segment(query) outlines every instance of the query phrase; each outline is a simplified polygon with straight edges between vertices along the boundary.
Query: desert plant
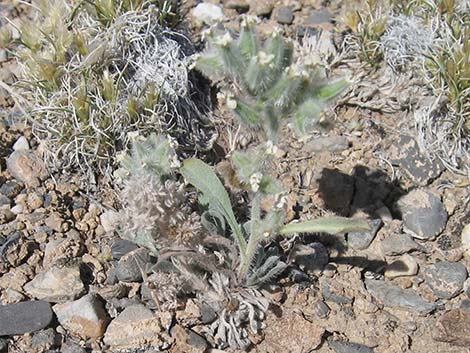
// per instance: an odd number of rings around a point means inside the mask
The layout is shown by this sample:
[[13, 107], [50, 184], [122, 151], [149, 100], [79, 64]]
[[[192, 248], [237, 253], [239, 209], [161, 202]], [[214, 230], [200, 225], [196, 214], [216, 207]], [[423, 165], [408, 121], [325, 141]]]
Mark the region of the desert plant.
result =
[[306, 64], [298, 65], [293, 60], [293, 49], [291, 44], [284, 40], [279, 30], [275, 30], [265, 42], [261, 43], [255, 28], [255, 19], [251, 17], [245, 17], [241, 26], [241, 32], [236, 40], [229, 32], [220, 32], [214, 29], [208, 33], [208, 49], [196, 57], [196, 68], [208, 77], [214, 80], [228, 78], [236, 86], [236, 91], [228, 91], [223, 94], [228, 108], [232, 109], [241, 122], [251, 127], [262, 128], [267, 138], [275, 142], [281, 125], [285, 120], [289, 120], [299, 133], [303, 134], [311, 127], [322, 123], [321, 112], [325, 102], [339, 94], [347, 85], [349, 81], [342, 79], [332, 82], [321, 76], [315, 65]]
[[137, 131], [144, 135], [161, 130], [178, 131], [180, 142], [196, 149], [205, 148], [210, 138], [202, 131], [203, 119], [200, 107], [194, 100], [194, 94], [187, 67], [188, 57], [192, 52], [192, 45], [186, 37], [164, 26], [166, 18], [171, 15], [170, 1], [132, 0], [103, 0], [97, 1], [41, 0], [34, 3], [34, 19], [23, 23], [21, 30], [20, 48], [16, 53], [23, 72], [22, 78], [16, 85], [27, 98], [21, 103], [26, 107], [32, 122], [33, 129], [40, 140], [47, 159], [56, 167], [81, 167], [86, 171], [94, 171], [98, 168], [106, 169], [113, 165], [116, 151], [123, 150], [129, 141], [128, 133]]

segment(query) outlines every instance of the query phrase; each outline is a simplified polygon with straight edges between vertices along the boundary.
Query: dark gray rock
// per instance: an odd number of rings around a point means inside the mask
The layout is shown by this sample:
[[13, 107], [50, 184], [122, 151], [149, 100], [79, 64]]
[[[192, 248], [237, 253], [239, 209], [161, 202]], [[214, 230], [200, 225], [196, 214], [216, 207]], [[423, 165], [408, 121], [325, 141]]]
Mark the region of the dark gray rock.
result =
[[52, 348], [60, 343], [60, 338], [54, 330], [53, 328], [48, 328], [50, 329], [42, 330], [32, 335], [31, 342], [31, 348], [36, 352], [44, 352]]
[[200, 320], [202, 324], [208, 324], [212, 322], [217, 318], [217, 314], [215, 310], [210, 306], [206, 304], [201, 304], [200, 308], [200, 312], [201, 316]]
[[399, 255], [412, 251], [418, 250], [422, 250], [422, 246], [415, 242], [410, 235], [406, 234], [393, 234], [381, 241], [380, 245], [383, 253], [388, 256], [392, 256]]
[[328, 282], [324, 282], [321, 292], [325, 301], [329, 302], [333, 302], [339, 304], [345, 305], [346, 304], [351, 304], [354, 300], [336, 292]]
[[325, 246], [320, 243], [316, 242], [305, 245], [303, 244], [297, 244], [294, 249], [292, 253], [296, 263], [302, 271], [314, 273], [315, 272], [321, 272], [326, 264], [329, 262], [329, 257], [328, 252]]
[[0, 194], [0, 207], [7, 205], [7, 206], [11, 206], [12, 202], [11, 199], [6, 196], [2, 194]]
[[333, 348], [336, 353], [373, 353], [374, 349], [370, 347], [361, 344], [349, 342], [338, 341], [332, 340], [328, 340], [328, 345], [332, 348]]
[[61, 346], [61, 353], [86, 353], [85, 349], [81, 347], [77, 344], [71, 341], [67, 340]]
[[142, 281], [142, 272], [146, 271], [146, 267], [148, 263], [150, 263], [151, 258], [147, 249], [140, 248], [123, 255], [119, 261], [116, 266], [116, 275], [119, 280], [123, 282], [137, 282]]
[[470, 300], [466, 299], [465, 299], [460, 303], [460, 307], [461, 309], [470, 310]]
[[438, 159], [430, 160], [425, 154], [421, 152], [415, 140], [409, 136], [401, 135], [399, 139], [390, 149], [391, 162], [403, 169], [414, 182], [420, 185], [427, 185], [432, 180], [438, 177], [444, 169], [443, 164]]
[[303, 149], [307, 152], [321, 152], [325, 151], [332, 152], [341, 152], [349, 148], [349, 142], [347, 138], [343, 136], [329, 136], [325, 137], [319, 137], [314, 139], [305, 145]]
[[373, 297], [374, 297], [385, 306], [399, 308], [416, 312], [422, 315], [427, 314], [435, 309], [436, 305], [425, 300], [413, 289], [403, 289], [391, 283], [379, 280], [370, 280], [366, 279], [365, 282], [367, 289]]
[[17, 181], [11, 180], [4, 183], [0, 187], [0, 194], [1, 194], [7, 197], [12, 200], [13, 199], [23, 190], [23, 186], [19, 183]]
[[313, 312], [320, 318], [326, 318], [328, 315], [330, 311], [330, 309], [326, 303], [321, 300], [317, 300], [313, 305]]
[[187, 338], [186, 343], [191, 346], [195, 348], [199, 351], [201, 352], [205, 352], [209, 346], [208, 343], [205, 338], [191, 330], [191, 329], [186, 328]]
[[441, 233], [445, 227], [448, 217], [444, 205], [438, 196], [427, 190], [422, 189], [418, 189], [410, 192], [399, 200], [398, 205], [402, 215], [404, 226], [411, 235], [419, 239], [432, 239]]
[[464, 283], [467, 277], [467, 272], [465, 266], [461, 263], [442, 261], [428, 267], [423, 270], [423, 277], [426, 284], [437, 297], [444, 299], [450, 299], [462, 292]]
[[292, 23], [294, 19], [294, 14], [292, 6], [285, 6], [280, 8], [276, 18], [279, 23], [284, 24], [292, 24]]
[[332, 17], [331, 13], [326, 9], [322, 9], [322, 10], [315, 11], [310, 14], [308, 18], [308, 24], [313, 25], [317, 25], [325, 23], [329, 23], [331, 21]]
[[52, 319], [53, 315], [50, 304], [44, 301], [28, 301], [14, 304], [0, 306], [0, 336], [19, 335], [34, 332], [42, 329], [48, 326]]
[[374, 239], [378, 231], [381, 227], [383, 223], [381, 219], [375, 219], [370, 222], [371, 229], [369, 231], [361, 232], [354, 232], [348, 233], [347, 237], [348, 245], [352, 248], [356, 250], [363, 250], [369, 247], [369, 246]]
[[139, 248], [138, 247], [135, 243], [125, 239], [116, 239], [111, 246], [111, 250], [113, 258], [117, 260], [118, 260], [126, 254]]

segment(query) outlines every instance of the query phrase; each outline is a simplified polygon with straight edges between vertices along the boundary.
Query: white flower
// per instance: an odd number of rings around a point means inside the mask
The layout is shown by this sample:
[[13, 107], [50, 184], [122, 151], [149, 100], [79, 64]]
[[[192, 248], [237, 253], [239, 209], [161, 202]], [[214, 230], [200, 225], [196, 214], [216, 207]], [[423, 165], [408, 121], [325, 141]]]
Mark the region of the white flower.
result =
[[266, 144], [266, 154], [271, 155], [276, 155], [276, 154], [279, 150], [277, 146], [275, 145], [274, 145], [273, 141], [269, 140]]
[[258, 17], [250, 15], [245, 15], [242, 20], [241, 22], [241, 26], [244, 27], [245, 27], [259, 23], [260, 21]]
[[224, 47], [228, 46], [232, 41], [233, 40], [230, 34], [228, 32], [224, 34], [224, 35], [216, 37], [214, 41], [215, 41], [216, 44], [221, 46]]
[[228, 95], [226, 102], [228, 108], [233, 110], [236, 109], [237, 105], [237, 104], [236, 100], [229, 96]]
[[273, 67], [274, 54], [270, 54], [269, 55], [262, 51], [260, 51], [257, 56], [257, 59], [260, 65], [263, 66]]
[[259, 189], [260, 183], [263, 175], [259, 172], [255, 173], [250, 176], [250, 185], [253, 192], [257, 192]]

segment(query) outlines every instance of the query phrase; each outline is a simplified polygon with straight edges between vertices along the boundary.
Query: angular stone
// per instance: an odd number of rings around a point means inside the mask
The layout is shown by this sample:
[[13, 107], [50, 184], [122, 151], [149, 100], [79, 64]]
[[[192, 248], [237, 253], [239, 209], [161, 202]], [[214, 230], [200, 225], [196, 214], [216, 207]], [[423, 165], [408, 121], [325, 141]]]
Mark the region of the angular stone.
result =
[[145, 272], [146, 266], [150, 261], [150, 257], [148, 249], [139, 248], [135, 250], [122, 256], [116, 266], [116, 275], [118, 279], [123, 282], [136, 282], [142, 280], [142, 273]]
[[392, 234], [380, 242], [381, 249], [384, 255], [391, 256], [400, 255], [408, 252], [422, 249], [422, 246], [417, 243], [407, 234]]
[[50, 304], [44, 301], [29, 301], [13, 304], [0, 306], [0, 336], [19, 335], [40, 330], [48, 326], [52, 319], [53, 315]]
[[307, 152], [320, 152], [324, 151], [333, 152], [341, 152], [349, 148], [349, 142], [347, 138], [343, 136], [330, 136], [326, 137], [319, 137], [314, 139], [305, 145], [303, 149]]
[[253, 13], [257, 16], [264, 17], [270, 16], [273, 10], [274, 6], [272, 2], [273, 1], [263, 0], [250, 0], [250, 8]]
[[60, 338], [52, 327], [48, 329], [39, 331], [32, 336], [31, 343], [31, 347], [33, 352], [48, 352], [48, 350], [52, 348], [60, 342]]
[[119, 223], [120, 217], [118, 212], [111, 210], [107, 210], [100, 215], [100, 222], [104, 229], [106, 233], [115, 231]]
[[428, 267], [424, 269], [423, 274], [425, 282], [436, 296], [443, 299], [450, 299], [462, 292], [464, 283], [467, 277], [467, 272], [465, 266], [461, 263], [442, 261]]
[[14, 151], [25, 150], [29, 150], [29, 144], [27, 140], [24, 136], [20, 136], [15, 143], [14, 142], [13, 149]]
[[203, 24], [211, 25], [224, 20], [225, 18], [222, 9], [218, 6], [214, 4], [208, 3], [203, 3], [198, 4], [197, 6], [193, 8], [191, 12], [192, 16], [196, 22], [196, 23]]
[[61, 325], [71, 333], [85, 339], [91, 338], [96, 339], [101, 337], [104, 333], [109, 319], [101, 301], [94, 295], [88, 294], [75, 301], [55, 305], [53, 309]]
[[44, 272], [40, 273], [31, 281], [27, 283], [24, 287], [28, 294], [38, 299], [44, 300], [49, 302], [60, 303], [76, 299], [84, 292], [85, 288], [81, 280], [79, 266], [75, 264], [74, 266], [62, 268], [55, 266]]
[[239, 13], [244, 13], [248, 11], [250, 7], [250, 5], [244, 0], [229, 0], [224, 3], [224, 6], [229, 9], [233, 9], [237, 11]]
[[361, 344], [350, 342], [346, 342], [333, 340], [329, 340], [328, 345], [337, 353], [374, 353], [374, 349], [370, 347]]
[[438, 196], [427, 190], [422, 189], [418, 189], [410, 192], [399, 200], [398, 205], [401, 212], [405, 229], [414, 237], [421, 239], [432, 239], [439, 235], [445, 227], [448, 217], [444, 205]]
[[10, 174], [17, 180], [23, 182], [28, 185], [38, 185], [40, 180], [45, 179], [48, 175], [45, 164], [34, 152], [27, 150], [19, 150], [13, 152], [7, 160], [7, 168]]
[[285, 6], [280, 8], [276, 19], [278, 23], [283, 24], [292, 24], [292, 23], [294, 19], [294, 14], [292, 6]]
[[367, 280], [366, 278], [365, 282], [367, 289], [371, 294], [385, 306], [390, 307], [394, 307], [417, 312], [422, 315], [425, 315], [432, 311], [436, 308], [436, 305], [428, 302], [418, 295], [416, 291], [412, 289], [403, 289], [391, 283], [379, 280]]
[[308, 24], [313, 25], [317, 25], [330, 22], [332, 17], [331, 13], [326, 9], [320, 9], [322, 10], [315, 11], [310, 14], [308, 18]]
[[117, 351], [124, 351], [128, 349], [135, 349], [136, 346], [143, 350], [147, 348], [167, 349], [172, 344], [173, 339], [167, 335], [158, 317], [150, 310], [143, 305], [139, 304], [135, 304], [127, 307], [120, 313], [118, 317], [109, 324], [103, 340], [105, 344], [111, 346], [111, 349]]
[[435, 328], [433, 337], [436, 341], [447, 342], [455, 346], [470, 347], [470, 311], [465, 309], [452, 309], [443, 315], [438, 321]]
[[370, 230], [363, 232], [352, 232], [347, 234], [348, 246], [356, 250], [363, 250], [369, 247], [369, 246], [374, 239], [378, 231], [383, 223], [381, 219], [375, 219], [370, 222]]
[[416, 261], [411, 255], [405, 254], [395, 261], [390, 264], [386, 266], [384, 274], [385, 277], [390, 279], [399, 277], [410, 276], [416, 275], [418, 271], [418, 265]]
[[111, 252], [114, 259], [118, 260], [125, 255], [139, 248], [138, 247], [135, 243], [125, 239], [118, 239], [112, 243], [111, 248]]

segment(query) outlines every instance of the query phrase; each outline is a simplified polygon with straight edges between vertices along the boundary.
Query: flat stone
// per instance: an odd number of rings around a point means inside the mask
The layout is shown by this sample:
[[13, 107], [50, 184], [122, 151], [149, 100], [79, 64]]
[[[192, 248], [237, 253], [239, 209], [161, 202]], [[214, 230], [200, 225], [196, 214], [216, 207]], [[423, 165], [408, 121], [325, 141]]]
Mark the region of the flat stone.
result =
[[119, 223], [120, 217], [118, 212], [111, 210], [107, 210], [100, 215], [100, 222], [104, 229], [106, 233], [115, 231]]
[[60, 303], [77, 299], [80, 295], [84, 292], [85, 288], [80, 277], [80, 272], [78, 264], [70, 267], [59, 267], [55, 266], [44, 272], [40, 273], [31, 281], [25, 284], [24, 288], [29, 295], [38, 299], [44, 300], [49, 302]]
[[239, 13], [244, 13], [248, 11], [250, 7], [250, 5], [244, 0], [229, 0], [225, 2], [224, 1], [224, 6], [229, 9], [233, 9], [237, 11]]
[[394, 233], [389, 236], [381, 241], [380, 245], [382, 251], [384, 255], [391, 256], [400, 255], [412, 251], [418, 250], [422, 250], [422, 246], [415, 242], [410, 235], [406, 234], [396, 234]]
[[136, 244], [128, 240], [124, 239], [118, 239], [112, 243], [111, 248], [111, 252], [114, 259], [118, 260], [122, 258], [125, 255], [139, 248]]
[[27, 301], [14, 304], [4, 305], [0, 305], [0, 336], [20, 335], [37, 331], [42, 329], [48, 326], [52, 319], [53, 315], [50, 304], [44, 301]]
[[322, 152], [326, 151], [331, 152], [341, 152], [349, 148], [349, 142], [347, 138], [343, 136], [330, 136], [326, 137], [319, 137], [312, 140], [302, 148], [307, 152]]
[[11, 206], [12, 202], [11, 199], [4, 195], [0, 194], [0, 208], [2, 208], [2, 206]]
[[86, 350], [77, 344], [69, 340], [66, 340], [61, 346], [61, 353], [86, 353]]
[[150, 258], [151, 260], [148, 249], [139, 248], [122, 256], [118, 262], [116, 266], [116, 275], [118, 279], [123, 282], [135, 282], [142, 281], [142, 273], [146, 271], [146, 267], [150, 262]]
[[370, 347], [360, 344], [351, 342], [347, 342], [334, 340], [328, 340], [328, 345], [337, 353], [373, 353], [374, 349]]
[[367, 289], [370, 293], [373, 296], [385, 306], [388, 307], [398, 308], [411, 311], [416, 311], [418, 314], [425, 315], [436, 309], [436, 305], [425, 300], [413, 289], [403, 289], [391, 283], [379, 280], [370, 280], [366, 279], [365, 282]]
[[369, 246], [374, 239], [377, 233], [383, 224], [382, 219], [375, 219], [370, 222], [370, 230], [363, 232], [352, 232], [347, 234], [347, 238], [348, 246], [356, 250], [363, 250], [369, 247]]
[[34, 333], [31, 339], [31, 347], [33, 352], [46, 352], [55, 346], [60, 343], [60, 338], [54, 330], [53, 328], [50, 328]]
[[402, 213], [403, 223], [406, 231], [416, 238], [420, 239], [429, 240], [433, 239], [442, 232], [445, 227], [448, 217], [444, 205], [438, 196], [427, 190], [421, 189], [417, 189], [412, 191], [400, 199], [398, 203], [399, 209]]
[[13, 149], [14, 151], [29, 150], [30, 148], [29, 144], [27, 140], [24, 136], [20, 136], [15, 143], [14, 142]]
[[9, 198], [10, 200], [15, 198], [23, 189], [23, 186], [16, 181], [12, 180], [11, 180], [4, 183], [0, 186], [0, 194], [1, 194]]
[[13, 152], [7, 160], [7, 169], [12, 176], [17, 180], [22, 182], [28, 185], [39, 185], [39, 181], [45, 179], [48, 175], [45, 164], [34, 152], [27, 150], [19, 150]]
[[436, 341], [447, 342], [455, 346], [470, 347], [470, 311], [465, 309], [452, 309], [443, 315], [438, 321], [435, 328], [433, 337]]
[[75, 301], [55, 305], [53, 309], [57, 317], [60, 324], [71, 333], [85, 339], [91, 338], [96, 339], [101, 337], [104, 333], [109, 319], [101, 301], [96, 296], [89, 294]]
[[393, 262], [387, 265], [385, 269], [384, 276], [391, 279], [399, 277], [412, 276], [416, 275], [418, 272], [418, 265], [416, 261], [411, 255], [405, 254]]
[[286, 25], [292, 24], [292, 23], [294, 19], [294, 14], [292, 6], [285, 6], [280, 8], [276, 18], [277, 22], [281, 24], [288, 24]]
[[191, 353], [207, 352], [206, 351], [208, 347], [208, 343], [204, 338], [193, 331], [180, 325], [175, 325], [171, 330], [171, 335], [175, 341], [175, 346], [171, 348], [178, 352]]
[[313, 305], [313, 312], [320, 318], [326, 318], [330, 312], [330, 309], [326, 303], [320, 300], [317, 300]]
[[427, 267], [423, 272], [423, 277], [426, 283], [433, 293], [436, 296], [443, 299], [450, 299], [462, 292], [464, 283], [467, 277], [467, 272], [465, 266], [461, 263], [443, 261]]
[[313, 25], [317, 25], [331, 22], [332, 16], [330, 12], [326, 9], [320, 9], [322, 10], [314, 11], [309, 15], [308, 20], [308, 24]]
[[397, 165], [404, 170], [413, 181], [420, 185], [427, 185], [432, 180], [438, 177], [444, 169], [443, 164], [438, 159], [430, 160], [425, 154], [421, 152], [415, 140], [411, 136], [401, 135], [397, 142], [392, 145], [389, 150], [392, 163]]
[[211, 25], [224, 20], [225, 18], [221, 7], [211, 3], [204, 3], [200, 3], [191, 10], [191, 14], [195, 21], [200, 24], [204, 24]]
[[263, 17], [267, 17], [270, 16], [273, 10], [274, 6], [272, 1], [264, 0], [250, 0], [250, 6], [251, 12], [252, 12], [257, 16]]
[[321, 292], [325, 301], [332, 302], [343, 305], [353, 303], [353, 298], [350, 298], [344, 295], [344, 289], [341, 284], [340, 284], [334, 280], [324, 280], [321, 287]]
[[105, 344], [111, 346], [111, 350], [120, 351], [131, 350], [137, 348], [144, 350], [147, 348], [166, 349], [172, 344], [173, 339], [167, 335], [159, 319], [151, 310], [140, 304], [136, 304], [127, 307], [109, 324], [104, 336], [103, 340]]

